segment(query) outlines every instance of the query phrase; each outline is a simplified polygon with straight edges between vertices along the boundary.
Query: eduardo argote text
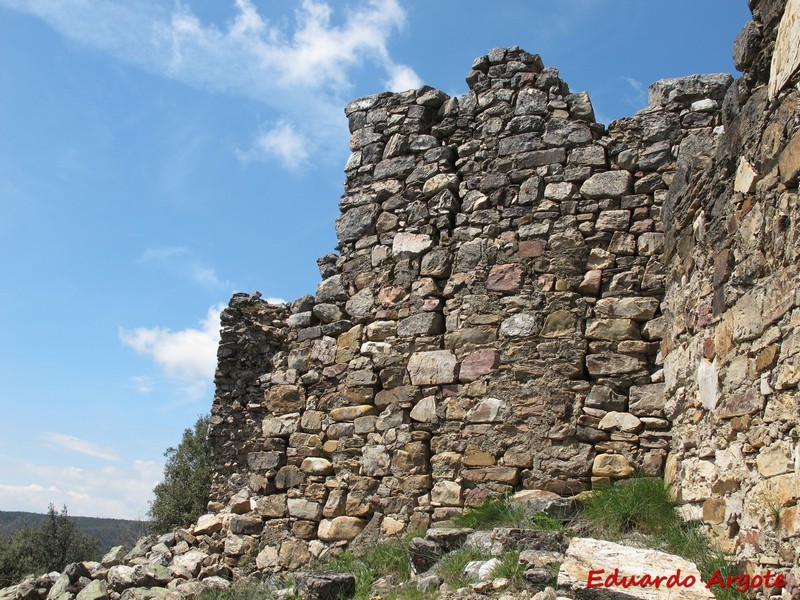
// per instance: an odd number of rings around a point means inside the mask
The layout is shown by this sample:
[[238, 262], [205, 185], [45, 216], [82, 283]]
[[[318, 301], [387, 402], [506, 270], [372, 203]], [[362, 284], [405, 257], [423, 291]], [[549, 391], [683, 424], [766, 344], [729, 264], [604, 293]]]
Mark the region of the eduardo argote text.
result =
[[[615, 568], [611, 573], [603, 569], [589, 570], [587, 581], [587, 588], [642, 587], [689, 588], [694, 586], [697, 582], [697, 578], [692, 574], [682, 576], [680, 568], [670, 575], [657, 575], [645, 574], [640, 576], [632, 575], [619, 575], [619, 569]], [[705, 588], [717, 587], [734, 589], [740, 592], [745, 592], [765, 586], [769, 589], [774, 588], [783, 588], [786, 584], [785, 575], [767, 570], [765, 574], [744, 575], [733, 575], [725, 576], [717, 569], [705, 584]]]

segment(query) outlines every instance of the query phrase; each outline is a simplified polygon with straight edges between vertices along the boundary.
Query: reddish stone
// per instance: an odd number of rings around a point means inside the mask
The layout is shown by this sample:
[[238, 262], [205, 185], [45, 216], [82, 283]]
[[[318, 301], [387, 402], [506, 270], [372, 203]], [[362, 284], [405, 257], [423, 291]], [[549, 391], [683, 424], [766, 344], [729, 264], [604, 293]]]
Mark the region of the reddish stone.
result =
[[324, 377], [331, 378], [337, 377], [347, 370], [348, 366], [347, 364], [334, 364], [324, 368], [322, 373]]
[[633, 223], [629, 229], [630, 233], [638, 235], [639, 234], [652, 231], [654, 227], [654, 223], [652, 219], [646, 219]]
[[520, 257], [533, 258], [539, 257], [543, 255], [546, 247], [546, 240], [538, 239], [533, 240], [519, 241], [518, 254]]
[[714, 261], [714, 269], [712, 285], [715, 289], [727, 281], [730, 275], [732, 267], [732, 254], [729, 249], [723, 249], [716, 254]]
[[595, 269], [587, 272], [578, 287], [578, 291], [581, 293], [591, 295], [597, 295], [601, 287], [602, 275], [602, 270]]
[[543, 291], [552, 291], [555, 283], [555, 275], [547, 273], [549, 274], [543, 274], [538, 277], [537, 281], [539, 288]]
[[394, 306], [406, 297], [407, 293], [403, 288], [396, 286], [388, 286], [380, 289], [378, 296], [378, 302], [385, 306]]
[[459, 375], [460, 382], [469, 382], [474, 381], [485, 375], [489, 374], [497, 368], [499, 364], [499, 352], [495, 349], [482, 349], [467, 355], [461, 364]]
[[702, 328], [708, 325], [711, 321], [713, 316], [712, 312], [712, 308], [709, 304], [705, 303], [698, 306], [697, 322], [697, 326]]
[[518, 291], [522, 284], [524, 273], [524, 268], [521, 264], [510, 264], [495, 265], [491, 270], [488, 276], [486, 284], [486, 288], [492, 291], [509, 292]]
[[710, 361], [713, 360], [716, 354], [714, 339], [713, 337], [704, 340], [703, 345], [703, 357]]

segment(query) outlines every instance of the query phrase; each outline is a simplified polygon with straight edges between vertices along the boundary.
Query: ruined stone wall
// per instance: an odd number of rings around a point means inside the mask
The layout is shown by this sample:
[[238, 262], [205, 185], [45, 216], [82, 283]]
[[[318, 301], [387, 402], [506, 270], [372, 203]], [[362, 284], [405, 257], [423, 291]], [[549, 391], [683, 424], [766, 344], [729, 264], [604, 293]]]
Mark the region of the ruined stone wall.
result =
[[223, 333], [211, 430], [215, 456], [212, 515], [202, 519], [194, 534], [214, 533], [230, 565], [243, 569], [295, 568], [335, 546], [444, 521], [490, 495], [524, 488], [571, 494], [635, 473], [661, 474], [670, 444], [670, 416], [664, 411], [661, 342], [666, 323], [660, 309], [665, 287], [663, 206], [680, 154], [708, 144], [721, 122], [721, 102], [733, 78], [724, 74], [657, 82], [646, 110], [605, 127], [596, 123], [587, 94], [571, 94], [555, 69], [543, 67], [540, 57], [511, 47], [477, 58], [467, 78], [471, 91], [455, 99], [431, 88], [366, 97], [347, 105], [352, 151], [337, 222], [338, 252], [319, 259], [322, 280], [315, 295], [297, 299], [289, 309], [270, 306], [254, 296], [237, 295], [223, 315]]
[[744, 74], [729, 90], [724, 102], [724, 130], [701, 152], [690, 152], [683, 158], [665, 203], [667, 287], [664, 311], [668, 327], [662, 347], [665, 363], [667, 417], [673, 419], [673, 444], [666, 471], [687, 518], [705, 521], [720, 548], [748, 562], [750, 572], [763, 572], [766, 567], [790, 567], [799, 579], [800, 516], [796, 502], [800, 493], [800, 404], [797, 387], [800, 378], [800, 209], [798, 205], [798, 173], [800, 169], [800, 106], [797, 69], [800, 59], [800, 2], [752, 1], [753, 17], [736, 40], [733, 59]]

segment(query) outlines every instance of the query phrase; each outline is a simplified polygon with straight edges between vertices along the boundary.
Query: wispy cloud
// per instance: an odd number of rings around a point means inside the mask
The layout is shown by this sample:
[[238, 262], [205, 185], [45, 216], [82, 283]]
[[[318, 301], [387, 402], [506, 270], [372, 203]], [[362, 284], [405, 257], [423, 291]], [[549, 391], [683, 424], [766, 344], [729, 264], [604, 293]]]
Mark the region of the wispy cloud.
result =
[[161, 327], [129, 329], [120, 328], [119, 335], [121, 342], [139, 353], [150, 356], [168, 378], [188, 386], [192, 390], [203, 389], [212, 381], [216, 366], [216, 355], [220, 332], [220, 313], [224, 306], [218, 305], [209, 309], [199, 328], [189, 328], [174, 332]]
[[72, 436], [54, 432], [43, 432], [40, 437], [44, 442], [52, 446], [73, 451], [82, 454], [110, 461], [120, 461], [121, 458], [114, 448], [101, 446], [95, 443]]
[[285, 120], [281, 120], [273, 125], [267, 125], [256, 136], [249, 150], [245, 151], [237, 149], [237, 156], [245, 164], [253, 160], [268, 162], [277, 158], [288, 170], [297, 171], [307, 164], [309, 156], [308, 150], [309, 143], [305, 136], [297, 132], [292, 124]]
[[197, 284], [211, 288], [223, 289], [232, 287], [228, 280], [220, 280], [214, 269], [202, 263], [193, 251], [186, 247], [174, 246], [167, 246], [146, 249], [139, 258], [137, 262], [155, 264]]
[[628, 84], [629, 88], [622, 96], [627, 103], [635, 107], [643, 107], [647, 102], [647, 91], [643, 83], [639, 79], [628, 76], [621, 79]]
[[58, 507], [66, 505], [71, 515], [135, 519], [143, 518], [154, 486], [162, 478], [163, 464], [153, 461], [136, 460], [93, 468], [65, 467], [56, 465], [36, 464], [3, 457], [0, 463], [0, 478], [7, 483], [0, 484], [0, 503], [21, 510], [44, 513], [51, 502]]
[[394, 89], [419, 86], [420, 80], [410, 67], [394, 62], [387, 47], [390, 36], [405, 25], [405, 13], [397, 0], [370, 0], [353, 4], [337, 13], [329, 2], [318, 0], [301, 0], [297, 5], [292, 22], [271, 20], [258, 10], [252, 0], [235, 0], [235, 17], [223, 27], [203, 22], [186, 2], [166, 3], [153, 0], [108, 0], [100, 3], [81, 0], [0, 0], [0, 5], [37, 16], [70, 40], [101, 50], [155, 74], [173, 79], [197, 88], [252, 98], [278, 113], [277, 127], [268, 128], [263, 157], [279, 160], [286, 167], [295, 169], [308, 164], [302, 156], [289, 151], [296, 140], [310, 140], [317, 144], [339, 143], [346, 133], [340, 107], [351, 95], [353, 73], [365, 63], [372, 63], [387, 73], [386, 85]]

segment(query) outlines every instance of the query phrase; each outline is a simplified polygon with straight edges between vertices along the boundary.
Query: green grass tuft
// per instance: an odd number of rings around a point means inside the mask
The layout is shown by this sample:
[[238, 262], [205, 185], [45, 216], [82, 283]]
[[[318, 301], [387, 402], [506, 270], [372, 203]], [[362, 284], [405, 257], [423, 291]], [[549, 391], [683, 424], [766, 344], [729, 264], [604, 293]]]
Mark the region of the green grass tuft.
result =
[[196, 600], [261, 600], [272, 597], [274, 592], [283, 588], [289, 587], [288, 581], [277, 579], [272, 579], [261, 582], [255, 582], [251, 580], [245, 581], [235, 584], [224, 590], [207, 590], [201, 593]]
[[461, 515], [453, 518], [450, 522], [456, 527], [462, 527], [482, 530], [505, 526], [517, 526], [527, 518], [524, 510], [509, 504], [507, 496], [499, 496], [488, 499], [478, 506], [469, 508]]
[[444, 556], [438, 564], [437, 573], [442, 579], [451, 589], [455, 589], [466, 586], [474, 582], [467, 578], [463, 573], [464, 569], [469, 562], [479, 560], [488, 560], [492, 558], [490, 554], [475, 547], [465, 545]]
[[508, 527], [530, 529], [545, 531], [559, 531], [570, 534], [569, 528], [559, 521], [542, 512], [531, 513], [524, 509], [526, 508], [510, 503], [508, 495], [503, 495], [488, 499], [478, 506], [469, 508], [462, 514], [450, 520], [452, 526], [470, 528], [477, 530], [486, 530], [501, 527]]
[[506, 578], [510, 580], [512, 589], [518, 589], [524, 586], [525, 582], [524, 575], [525, 568], [519, 562], [520, 552], [517, 550], [508, 550], [500, 558], [500, 562], [492, 572], [492, 577], [497, 578]]
[[621, 534], [637, 531], [650, 535], [658, 535], [676, 526], [679, 522], [679, 518], [669, 497], [669, 493], [662, 480], [653, 478], [636, 478], [625, 481], [604, 489], [596, 491], [585, 501], [582, 515], [597, 526], [600, 534], [610, 539], [617, 540]]
[[[410, 533], [405, 536], [374, 545], [356, 554], [348, 549], [337, 557], [327, 560], [318, 566], [325, 570], [352, 573], [356, 581], [356, 593], [354, 597], [357, 600], [369, 599], [372, 595], [372, 585], [379, 577], [390, 577], [396, 585], [409, 581], [411, 574], [407, 552], [408, 544], [414, 535]], [[403, 589], [403, 593], [411, 593], [410, 588], [415, 586], [408, 586], [409, 590]], [[406, 599], [405, 595], [397, 598]]]
[[[699, 522], [687, 523], [681, 520], [669, 495], [668, 489], [661, 480], [652, 478], [634, 478], [594, 492], [584, 503], [580, 518], [593, 524], [591, 535], [617, 541], [622, 534], [637, 532], [649, 536], [651, 546], [682, 557], [695, 563], [702, 575], [706, 582], [717, 569], [723, 577], [737, 574], [735, 567], [711, 547], [707, 536]], [[746, 595], [729, 588], [712, 587], [712, 591], [718, 600], [744, 599]]]

